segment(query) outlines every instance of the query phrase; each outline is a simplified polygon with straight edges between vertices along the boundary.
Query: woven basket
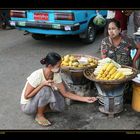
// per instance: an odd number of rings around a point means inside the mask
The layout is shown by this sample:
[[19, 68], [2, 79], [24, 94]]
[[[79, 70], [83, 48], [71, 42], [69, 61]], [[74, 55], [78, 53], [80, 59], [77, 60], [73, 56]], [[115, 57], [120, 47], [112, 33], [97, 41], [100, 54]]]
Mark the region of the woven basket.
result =
[[[74, 72], [80, 72], [87, 68], [93, 68], [97, 67], [97, 64], [96, 64], [92, 66], [82, 67], [81, 68], [75, 67], [65, 66], [61, 66], [61, 69], [64, 71], [68, 71], [66, 70]], [[95, 57], [93, 56], [81, 54], [69, 54], [72, 55], [78, 59], [82, 58], [80, 57], [93, 58], [98, 61], [100, 58]]]
[[139, 71], [131, 67], [122, 65], [122, 68], [131, 68], [133, 72], [133, 74], [126, 77], [127, 78], [116, 80], [98, 80], [96, 79], [94, 73], [93, 75], [94, 69], [92, 68], [88, 68], [83, 71], [85, 77], [90, 80], [98, 83], [103, 84], [110, 86], [111, 84], [111, 86], [115, 84], [119, 84], [127, 82], [131, 80], [136, 77], [136, 76], [138, 72]]

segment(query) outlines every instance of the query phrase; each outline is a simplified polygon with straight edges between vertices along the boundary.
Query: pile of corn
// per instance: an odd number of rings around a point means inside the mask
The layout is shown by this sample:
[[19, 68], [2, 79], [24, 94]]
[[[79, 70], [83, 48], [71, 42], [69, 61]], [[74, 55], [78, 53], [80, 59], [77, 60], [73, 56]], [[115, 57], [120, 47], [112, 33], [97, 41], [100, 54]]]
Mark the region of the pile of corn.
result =
[[115, 80], [122, 79], [126, 77], [124, 73], [116, 70], [118, 69], [114, 63], [110, 62], [111, 63], [107, 63], [103, 65], [99, 72], [96, 76], [96, 79], [101, 80]]

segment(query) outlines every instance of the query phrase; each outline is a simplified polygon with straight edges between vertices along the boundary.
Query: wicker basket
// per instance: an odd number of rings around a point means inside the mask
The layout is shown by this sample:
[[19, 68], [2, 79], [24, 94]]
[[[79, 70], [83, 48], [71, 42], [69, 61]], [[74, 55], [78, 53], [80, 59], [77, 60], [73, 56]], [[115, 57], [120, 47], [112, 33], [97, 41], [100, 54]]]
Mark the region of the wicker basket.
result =
[[[73, 82], [73, 84], [77, 85], [81, 85], [86, 84], [91, 81], [85, 77], [83, 73], [83, 70], [87, 68], [91, 68], [94, 69], [97, 65], [97, 64], [93, 66], [79, 68], [77, 67], [78, 68], [67, 66], [61, 66], [61, 72], [67, 75], [69, 76], [67, 77], [71, 77], [70, 78]], [[72, 55], [78, 59], [82, 58], [80, 57], [93, 58], [98, 61], [100, 59], [89, 55], [77, 54], [69, 54]]]
[[88, 68], [83, 71], [85, 77], [90, 80], [99, 83], [97, 84], [101, 84], [99, 85], [105, 89], [110, 89], [115, 88], [121, 84], [129, 81], [136, 77], [136, 76], [138, 72], [137, 70], [131, 67], [127, 66], [124, 66], [123, 64], [122, 68], [131, 68], [133, 72], [133, 74], [126, 77], [126, 78], [118, 80], [98, 80], [96, 79], [94, 73], [93, 75], [94, 69], [92, 68]]
[[[61, 66], [61, 69], [65, 71], [69, 70], [75, 72], [73, 71], [78, 72], [80, 72], [87, 68], [92, 68], [90, 67], [94, 68], [97, 67], [97, 64], [96, 64], [92, 66], [80, 67], [82, 68], [75, 67], [65, 66]], [[81, 54], [69, 54], [77, 58], [78, 61], [81, 57], [92, 58], [93, 58], [98, 61], [100, 58], [95, 57], [93, 56]]]

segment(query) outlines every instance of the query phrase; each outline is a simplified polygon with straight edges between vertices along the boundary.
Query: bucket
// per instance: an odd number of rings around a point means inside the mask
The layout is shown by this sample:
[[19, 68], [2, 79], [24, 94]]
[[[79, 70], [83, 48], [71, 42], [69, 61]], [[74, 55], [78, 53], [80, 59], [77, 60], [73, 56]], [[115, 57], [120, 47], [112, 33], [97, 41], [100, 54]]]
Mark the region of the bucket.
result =
[[135, 111], [140, 112], [140, 84], [136, 83], [133, 83], [133, 89], [132, 102], [132, 107]]

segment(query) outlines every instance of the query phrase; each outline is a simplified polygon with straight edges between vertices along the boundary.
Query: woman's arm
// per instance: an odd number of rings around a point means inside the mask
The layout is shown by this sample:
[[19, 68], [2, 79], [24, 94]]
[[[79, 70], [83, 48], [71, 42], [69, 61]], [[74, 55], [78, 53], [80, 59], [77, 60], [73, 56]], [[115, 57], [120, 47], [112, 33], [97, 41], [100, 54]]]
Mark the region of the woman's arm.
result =
[[68, 91], [67, 92], [63, 83], [59, 83], [58, 85], [57, 83], [57, 87], [62, 95], [67, 98], [74, 100], [79, 101], [90, 103], [92, 103], [97, 100], [95, 97], [86, 97], [80, 96]]
[[103, 40], [102, 40], [100, 48], [101, 48], [101, 57], [102, 59], [107, 57], [107, 46], [105, 41]]
[[137, 51], [133, 59], [133, 67], [136, 68], [136, 62], [140, 56], [140, 49], [137, 49]]
[[33, 86], [32, 87], [28, 81], [27, 85], [24, 96], [26, 100], [27, 99], [28, 99], [34, 96], [39, 92], [42, 87], [46, 86], [50, 86], [50, 83], [52, 83], [52, 79], [51, 81], [50, 80], [46, 81], [45, 81], [35, 88]]
[[136, 46], [137, 51], [133, 59], [133, 67], [136, 68], [136, 62], [140, 56], [140, 43], [137, 43]]

